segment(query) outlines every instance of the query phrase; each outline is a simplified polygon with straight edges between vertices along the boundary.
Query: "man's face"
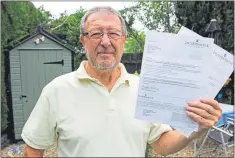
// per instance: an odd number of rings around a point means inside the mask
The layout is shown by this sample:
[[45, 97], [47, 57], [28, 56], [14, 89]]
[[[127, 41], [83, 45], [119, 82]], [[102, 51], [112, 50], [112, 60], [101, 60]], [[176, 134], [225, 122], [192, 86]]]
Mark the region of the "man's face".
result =
[[[99, 70], [108, 70], [112, 69], [117, 65], [118, 65], [121, 59], [125, 42], [126, 38], [126, 36], [122, 36], [122, 29], [121, 22], [118, 16], [114, 15], [114, 14], [102, 12], [97, 12], [99, 13], [94, 13], [89, 16], [85, 23], [85, 32], [89, 34], [85, 36], [80, 36], [80, 41], [83, 45], [88, 59], [88, 62], [95, 68]], [[104, 33], [103, 37], [97, 38], [92, 38], [99, 34]], [[112, 39], [113, 34], [115, 36], [120, 34], [119, 38]], [[107, 37], [110, 36], [111, 38]]]

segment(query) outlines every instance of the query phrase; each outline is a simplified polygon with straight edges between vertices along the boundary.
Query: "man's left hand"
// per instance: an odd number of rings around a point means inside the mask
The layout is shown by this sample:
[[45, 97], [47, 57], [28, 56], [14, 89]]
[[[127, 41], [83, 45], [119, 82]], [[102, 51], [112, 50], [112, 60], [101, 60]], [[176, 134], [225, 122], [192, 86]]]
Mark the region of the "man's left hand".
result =
[[204, 99], [200, 99], [200, 101], [193, 101], [188, 103], [185, 108], [186, 110], [186, 114], [193, 120], [199, 124], [199, 129], [201, 130], [206, 128], [210, 128], [214, 126], [217, 123], [221, 116], [222, 111], [217, 101], [213, 99], [203, 98]]

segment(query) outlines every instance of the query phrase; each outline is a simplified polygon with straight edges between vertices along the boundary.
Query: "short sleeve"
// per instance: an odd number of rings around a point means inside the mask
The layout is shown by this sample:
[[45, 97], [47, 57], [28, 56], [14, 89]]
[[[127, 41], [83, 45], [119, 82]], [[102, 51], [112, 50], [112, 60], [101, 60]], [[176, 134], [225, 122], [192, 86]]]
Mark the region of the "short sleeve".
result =
[[25, 143], [31, 147], [37, 149], [46, 149], [50, 147], [55, 142], [56, 134], [56, 120], [55, 115], [52, 110], [52, 108], [48, 99], [44, 91], [43, 90], [35, 106], [30, 115], [23, 128], [21, 136]]
[[148, 139], [148, 143], [151, 144], [160, 138], [160, 137], [164, 132], [171, 131], [172, 129], [169, 125], [163, 124], [153, 123], [151, 126], [149, 135]]

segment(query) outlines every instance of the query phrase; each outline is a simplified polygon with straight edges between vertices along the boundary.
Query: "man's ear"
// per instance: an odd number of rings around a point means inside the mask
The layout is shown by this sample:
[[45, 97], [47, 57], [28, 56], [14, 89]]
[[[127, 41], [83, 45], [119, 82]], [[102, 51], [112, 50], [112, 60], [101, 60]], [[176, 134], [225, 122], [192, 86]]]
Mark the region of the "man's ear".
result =
[[126, 35], [122, 37], [124, 38], [122, 39], [123, 41], [123, 47], [125, 47], [125, 43], [126, 43], [127, 36]]
[[82, 43], [83, 46], [85, 46], [84, 36], [80, 35], [79, 39], [80, 43]]
[[126, 35], [123, 37], [124, 41], [125, 42], [127, 38], [127, 35]]

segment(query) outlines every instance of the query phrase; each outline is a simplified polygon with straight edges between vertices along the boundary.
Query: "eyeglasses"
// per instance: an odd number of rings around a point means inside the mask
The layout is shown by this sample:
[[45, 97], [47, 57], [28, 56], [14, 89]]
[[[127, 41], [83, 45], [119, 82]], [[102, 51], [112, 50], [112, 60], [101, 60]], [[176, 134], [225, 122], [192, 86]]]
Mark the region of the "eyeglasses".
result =
[[[102, 36], [106, 33], [99, 31], [92, 31], [84, 33], [83, 32], [83, 36], [87, 36], [91, 39], [100, 39], [104, 37]], [[111, 32], [106, 32], [107, 35], [109, 39], [118, 39], [122, 37], [122, 35], [123, 37], [122, 32], [118, 31], [109, 31]]]

